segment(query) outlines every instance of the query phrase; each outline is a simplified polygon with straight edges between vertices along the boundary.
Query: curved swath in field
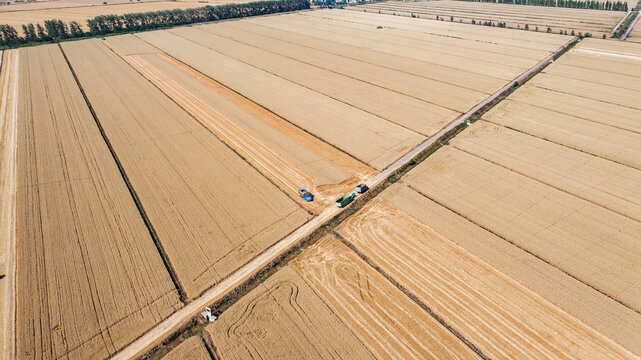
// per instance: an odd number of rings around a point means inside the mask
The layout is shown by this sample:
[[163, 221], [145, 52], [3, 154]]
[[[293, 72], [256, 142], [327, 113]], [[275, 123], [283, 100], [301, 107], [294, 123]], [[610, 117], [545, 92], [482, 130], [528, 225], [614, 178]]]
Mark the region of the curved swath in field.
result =
[[328, 236], [312, 247], [295, 260], [293, 266], [332, 310], [363, 342], [379, 359], [463, 359], [478, 358], [476, 354], [455, 336], [386, 279], [367, 264], [352, 251], [335, 238]]
[[284, 190], [295, 195], [300, 187], [304, 187], [313, 192], [317, 189], [314, 179], [297, 168], [267, 147], [251, 135], [223, 116], [214, 109], [193, 95], [174, 81], [156, 69], [139, 56], [135, 55], [122, 57], [127, 62], [155, 85], [168, 96], [227, 144], [235, 150], [262, 173]]
[[501, 273], [478, 258], [384, 200], [376, 200], [358, 215], [347, 220], [340, 229], [341, 233], [384, 271], [415, 295], [461, 334], [490, 358], [599, 358], [635, 358], [632, 354], [604, 336]]
[[217, 321], [206, 328], [220, 357], [226, 359], [246, 359], [250, 358], [273, 359], [374, 359], [365, 347], [342, 323], [331, 311], [300, 276], [297, 272], [289, 267], [284, 267], [246, 295], [224, 312]]

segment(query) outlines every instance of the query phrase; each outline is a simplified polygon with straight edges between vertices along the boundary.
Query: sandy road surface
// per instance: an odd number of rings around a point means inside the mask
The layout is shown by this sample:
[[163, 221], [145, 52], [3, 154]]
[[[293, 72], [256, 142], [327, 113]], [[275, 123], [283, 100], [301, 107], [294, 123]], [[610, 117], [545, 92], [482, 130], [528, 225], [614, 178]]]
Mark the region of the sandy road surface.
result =
[[15, 267], [15, 216], [16, 212], [15, 203], [16, 181], [17, 109], [18, 73], [18, 50], [3, 52], [4, 58], [0, 75], [0, 82], [2, 93], [0, 108], [0, 196], [1, 200], [0, 219], [0, 250], [0, 275], [5, 276], [0, 281], [0, 298], [2, 313], [2, 335], [0, 339], [1, 350], [0, 359], [13, 359], [15, 350], [13, 345], [15, 337], [14, 331]]

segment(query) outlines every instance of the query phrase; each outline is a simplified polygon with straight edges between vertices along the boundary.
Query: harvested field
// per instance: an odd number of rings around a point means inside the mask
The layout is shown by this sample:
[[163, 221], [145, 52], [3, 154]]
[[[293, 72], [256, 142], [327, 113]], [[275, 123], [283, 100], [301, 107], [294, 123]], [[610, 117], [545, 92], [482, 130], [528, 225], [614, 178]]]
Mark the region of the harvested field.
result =
[[571, 194], [635, 220], [641, 221], [641, 170], [636, 169], [578, 151], [497, 125], [482, 121], [460, 134], [450, 142], [453, 147], [509, 169], [550, 186]]
[[572, 31], [592, 34], [593, 36], [600, 37], [604, 34], [609, 37], [612, 29], [627, 12], [621, 11], [614, 11], [519, 5], [481, 2], [453, 1], [426, 1], [404, 2], [389, 1], [389, 2], [375, 3], [349, 7], [349, 10], [386, 14], [394, 14], [402, 16], [415, 16], [422, 19], [430, 19], [435, 20], [437, 16], [443, 21], [450, 22], [453, 16], [453, 22], [459, 22], [471, 24], [474, 19], [477, 25], [489, 20], [495, 25], [499, 22], [505, 22], [508, 28], [525, 29], [526, 24], [531, 31], [547, 32], [549, 26], [551, 33], [557, 34], [561, 31], [566, 31], [569, 35]]
[[[227, 88], [157, 50], [150, 54], [150, 45], [131, 35], [109, 39], [106, 43], [130, 64], [178, 104], [284, 191], [292, 196], [303, 206], [316, 213], [321, 212], [340, 195], [351, 190], [357, 184], [375, 174], [374, 170], [299, 129]], [[315, 196], [314, 202], [305, 202], [296, 192], [301, 188], [309, 189]], [[129, 49], [144, 49], [143, 55], [133, 54], [125, 55]]]
[[365, 345], [378, 359], [473, 359], [478, 357], [472, 350], [402, 292], [333, 236], [328, 235], [296, 258], [292, 265], [331, 309]]
[[603, 335], [523, 286], [428, 226], [418, 221], [386, 199], [376, 199], [340, 226], [338, 232], [357, 248], [385, 273], [389, 275], [426, 305], [446, 323], [453, 328], [490, 358], [620, 358], [635, 358], [632, 354]]
[[363, 344], [350, 332], [297, 273], [290, 267], [285, 267], [270, 277], [224, 312], [215, 322], [207, 327], [206, 331], [210, 336], [218, 357], [224, 359], [270, 358], [275, 359], [298, 359], [305, 358], [328, 359], [340, 358], [351, 359], [372, 359], [373, 357]]
[[[171, 29], [171, 32], [245, 63], [273, 74], [299, 85], [348, 104], [393, 123], [418, 132], [424, 135], [430, 135], [446, 125], [451, 119], [482, 101], [487, 95], [479, 92], [431, 80], [418, 78], [401, 73], [386, 77], [385, 68], [379, 73], [364, 73], [359, 77], [349, 70], [352, 66], [340, 67], [345, 75], [322, 68], [217, 35], [216, 33], [237, 34], [236, 30], [219, 29], [219, 23], [204, 27]], [[425, 115], [432, 113], [441, 120], [426, 129], [424, 124]], [[398, 76], [406, 77], [407, 83], [399, 86], [395, 85]], [[262, 43], [260, 39], [250, 40], [255, 36], [251, 35], [240, 41], [250, 41], [255, 44]], [[295, 51], [303, 56], [312, 54], [304, 48]], [[377, 79], [369, 79], [377, 75], [381, 76]], [[323, 61], [328, 62], [326, 58], [318, 58]]]
[[522, 248], [637, 311], [641, 310], [641, 243], [637, 240], [641, 230], [641, 223], [613, 212], [593, 203], [460, 150], [448, 146], [440, 150], [406, 176], [403, 180], [411, 187], [419, 192]]
[[398, 183], [380, 195], [381, 199], [392, 203], [401, 210], [481, 259], [485, 262], [591, 327], [637, 354], [641, 354], [641, 314], [625, 306], [588, 286], [538, 258], [460, 216], [448, 209], [423, 196], [402, 183]]
[[220, 141], [207, 129], [190, 116], [97, 39], [65, 43], [63, 47], [132, 185], [135, 190], [184, 291], [187, 298], [196, 297], [309, 219], [310, 215]]
[[522, 87], [518, 89], [507, 99], [484, 115], [484, 119], [573, 149], [641, 170], [641, 126], [638, 120], [641, 116], [641, 107], [638, 100], [641, 95], [641, 89], [638, 85], [641, 74], [641, 49], [636, 44], [590, 39], [586, 39]]
[[57, 45], [45, 45], [20, 49], [17, 172], [17, 197], [16, 358], [106, 358], [141, 335], [147, 330], [181, 307], [177, 292], [127, 187]]
[[234, 59], [228, 57], [208, 48], [185, 39], [167, 31], [153, 31], [136, 35], [171, 56], [270, 110], [294, 124], [304, 129], [377, 169], [381, 169], [421, 142], [425, 138], [414, 132], [389, 122], [350, 105], [336, 100]]
[[206, 348], [202, 338], [199, 336], [193, 336], [188, 339], [177, 346], [164, 356], [161, 358], [164, 360], [183, 360], [187, 359], [192, 360], [212, 360]]
[[[44, 24], [45, 20], [55, 19], [67, 22], [76, 21], [87, 31], [86, 21], [99, 15], [104, 15], [108, 14], [119, 15], [130, 13], [191, 8], [199, 6], [193, 3], [156, 1], [152, 2], [147, 2], [125, 3], [104, 5], [78, 6], [63, 6], [51, 8], [44, 8], [14, 11], [7, 11], [7, 8], [15, 5], [3, 6], [0, 7], [0, 24], [6, 24], [14, 26], [18, 32], [22, 31], [22, 24], [37, 23]], [[45, 7], [45, 3], [34, 3], [32, 7], [41, 6]]]

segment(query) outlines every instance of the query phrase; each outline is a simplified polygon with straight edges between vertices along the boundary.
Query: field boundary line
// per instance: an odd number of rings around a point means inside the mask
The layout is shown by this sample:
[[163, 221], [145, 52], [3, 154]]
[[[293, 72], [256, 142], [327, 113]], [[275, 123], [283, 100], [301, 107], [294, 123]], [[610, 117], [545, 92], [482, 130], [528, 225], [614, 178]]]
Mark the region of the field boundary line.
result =
[[143, 206], [124, 169], [95, 112], [62, 46], [58, 42], [58, 46], [68, 66], [91, 114], [97, 126], [104, 141], [108, 148], [129, 191], [132, 198], [138, 209], [142, 219], [146, 226], [153, 241], [177, 291], [181, 302], [184, 304], [187, 298], [180, 282], [176, 276], [175, 271], [160, 242], [153, 226], [148, 218]]
[[[414, 30], [400, 27], [398, 26], [405, 25], [397, 22], [393, 24], [384, 26], [387, 28], [397, 30], [402, 32], [406, 32], [418, 34], [425, 34], [449, 38], [461, 39], [465, 40], [466, 39], [459, 36], [431, 32], [418, 29]], [[319, 18], [339, 22], [351, 24], [357, 24], [365, 26], [369, 24], [352, 19], [329, 17], [325, 15], [321, 16], [312, 16], [312, 18]], [[497, 62], [494, 61], [480, 60], [488, 64], [502, 66], [506, 66], [505, 63]], [[484, 44], [493, 44], [496, 42], [476, 39], [471, 41]], [[508, 46], [518, 49], [532, 49], [523, 46], [513, 45], [503, 45]], [[391, 17], [403, 17], [410, 18], [409, 12], [408, 15], [403, 15], [381, 14], [384, 15], [388, 15]], [[453, 55], [456, 56], [468, 60], [478, 60], [478, 58]], [[477, 27], [480, 25], [475, 25], [468, 23], [456, 23], [454, 24], [468, 25], [473, 27]], [[529, 31], [532, 31], [515, 28], [508, 28], [512, 30]], [[428, 19], [422, 19], [424, 20], [441, 22], [440, 20]], [[519, 57], [519, 56], [511, 55], [514, 57], [527, 60], [532, 60]], [[393, 41], [385, 41], [383, 42], [395, 44]], [[449, 55], [453, 54], [448, 53], [438, 52], [434, 52]], [[303, 14], [302, 16], [310, 17], [309, 15]], [[352, 10], [353, 11], [360, 13], [360, 11]], [[539, 50], [537, 51], [546, 52], [543, 50]], [[569, 37], [571, 35], [565, 35]]]
[[[600, 125], [605, 127], [609, 127], [614, 128], [619, 130], [633, 133], [637, 134], [641, 134], [641, 130], [635, 130], [629, 129], [616, 125], [609, 124], [598, 121], [574, 114], [556, 109], [543, 106], [537, 104], [533, 104], [525, 102], [518, 100], [510, 99], [511, 102], [525, 105], [540, 109], [546, 110], [560, 114], [566, 115], [588, 122]], [[617, 104], [609, 104], [617, 106]], [[490, 122], [490, 120], [483, 120]], [[571, 93], [566, 95], [572, 95]], [[543, 90], [548, 90], [547, 88]]]
[[612, 300], [638, 314], [641, 315], [641, 311], [635, 309], [615, 298], [611, 295], [582, 280], [576, 276], [562, 269], [531, 251], [521, 246], [507, 238], [480, 224], [461, 213], [449, 207], [437, 200], [427, 195], [409, 184], [405, 184], [408, 188], [427, 199], [452, 212], [471, 223], [496, 236], [508, 243], [525, 252], [539, 260], [551, 266], [570, 277]]
[[[15, 253], [16, 241], [16, 213], [17, 151], [18, 111], [19, 51], [3, 51], [1, 55], [0, 70], [4, 75], [2, 87], [2, 95], [0, 111], [0, 141], [2, 141], [2, 147], [0, 175], [2, 206], [0, 210], [0, 238], [4, 239], [2, 243], [2, 255], [6, 267], [3, 280], [4, 284], [2, 304], [2, 327], [3, 331], [0, 357], [6, 360], [12, 360], [15, 356], [15, 301], [16, 271]], [[13, 57], [13, 61], [6, 61], [5, 58]]]
[[[318, 51], [330, 54], [352, 60], [396, 71], [421, 78], [427, 79], [447, 84], [464, 88], [470, 90], [474, 90], [482, 93], [486, 93], [470, 87], [465, 87], [449, 82], [414, 73], [369, 61], [355, 58], [339, 53], [333, 52], [327, 49], [321, 48], [316, 48], [295, 42], [294, 41], [281, 39], [270, 35], [257, 33], [255, 30], [243, 30], [250, 33], [256, 33], [262, 36], [310, 49], [314, 49]], [[465, 69], [460, 69], [434, 63], [425, 59], [420, 60], [397, 54], [389, 54], [390, 55], [420, 62], [454, 70], [479, 75], [484, 75], [484, 74]], [[274, 27], [270, 27], [264, 24], [251, 22], [251, 24], [273, 30], [293, 34], [297, 34], [291, 31]], [[511, 80], [510, 79], [486, 75], [486, 76], [505, 81]], [[379, 50], [367, 49], [373, 52], [384, 54], [388, 54]], [[321, 40], [325, 40], [324, 38], [314, 37], [316, 39]]]
[[[455, 145], [450, 145], [455, 149], [483, 160], [507, 170], [514, 173], [550, 187], [556, 190], [585, 201], [589, 203], [612, 212], [616, 214], [627, 218], [635, 222], [641, 223], [641, 220], [636, 219], [626, 214], [622, 213], [617, 210], [611, 209], [605, 205], [599, 204], [592, 200], [586, 198], [586, 197], [577, 195], [561, 188], [557, 186], [541, 180], [535, 178], [520, 171], [518, 171], [495, 161]], [[625, 197], [621, 199], [626, 200]], [[526, 134], [530, 136], [532, 135]]]
[[335, 225], [354, 212], [394, 181], [390, 179], [396, 175], [400, 176], [408, 171], [422, 155], [429, 155], [442, 139], [454, 135], [465, 126], [466, 121], [489, 109], [509, 94], [519, 85], [527, 80], [562, 54], [578, 41], [579, 37], [575, 37], [562, 46], [467, 112], [451, 122], [436, 134], [429, 138], [376, 175], [365, 182], [370, 188], [368, 192], [356, 198], [350, 206], [339, 208], [331, 206], [248, 262], [230, 275], [203, 293], [199, 298], [195, 299], [171, 315], [142, 336], [115, 354], [111, 359], [128, 359], [144, 357], [146, 353], [153, 352], [166, 338], [177, 337], [176, 333], [185, 327], [188, 322], [194, 322], [202, 308], [221, 301], [247, 286], [264, 272], [277, 265], [288, 255], [294, 253], [303, 245], [316, 238], [324, 229]]

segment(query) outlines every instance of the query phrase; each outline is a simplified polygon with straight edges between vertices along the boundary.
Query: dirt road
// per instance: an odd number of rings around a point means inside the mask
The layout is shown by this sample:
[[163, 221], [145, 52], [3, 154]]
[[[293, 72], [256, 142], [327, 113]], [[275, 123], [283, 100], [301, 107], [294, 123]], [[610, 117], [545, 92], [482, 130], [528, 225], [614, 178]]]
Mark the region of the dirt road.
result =
[[2, 200], [0, 212], [0, 238], [2, 242], [0, 246], [0, 276], [0, 298], [2, 313], [2, 335], [0, 339], [0, 359], [14, 359], [14, 326], [15, 272], [15, 213], [16, 172], [17, 116], [18, 66], [19, 55], [17, 50], [3, 52], [2, 72], [0, 74], [0, 81], [2, 92], [0, 107], [0, 196]]

